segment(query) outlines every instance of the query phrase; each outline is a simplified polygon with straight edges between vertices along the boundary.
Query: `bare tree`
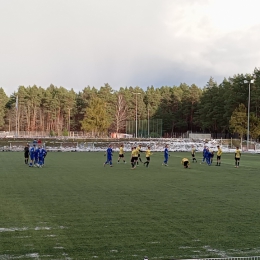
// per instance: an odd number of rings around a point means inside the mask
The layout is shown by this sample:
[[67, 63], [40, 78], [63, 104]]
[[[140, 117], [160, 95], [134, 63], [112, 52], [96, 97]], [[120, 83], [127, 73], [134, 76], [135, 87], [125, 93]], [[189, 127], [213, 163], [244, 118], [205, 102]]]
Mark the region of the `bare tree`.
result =
[[118, 94], [117, 97], [116, 109], [115, 116], [115, 122], [114, 122], [116, 133], [119, 133], [119, 131], [123, 131], [125, 128], [126, 121], [127, 117], [127, 109], [126, 102], [123, 95], [122, 94]]

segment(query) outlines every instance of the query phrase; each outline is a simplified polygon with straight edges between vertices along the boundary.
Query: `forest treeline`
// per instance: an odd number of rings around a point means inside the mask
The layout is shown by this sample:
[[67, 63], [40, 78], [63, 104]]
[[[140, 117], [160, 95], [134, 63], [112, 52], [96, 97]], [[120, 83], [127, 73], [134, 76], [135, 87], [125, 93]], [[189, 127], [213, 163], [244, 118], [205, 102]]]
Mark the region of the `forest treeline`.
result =
[[253, 78], [255, 82], [250, 84], [250, 137], [257, 139], [260, 134], [260, 70], [255, 68], [253, 74], [238, 74], [231, 77], [218, 84], [211, 77], [203, 89], [199, 88], [195, 84], [189, 85], [183, 83], [178, 86], [163, 86], [159, 88], [149, 87], [145, 90], [139, 87], [122, 87], [118, 90], [114, 90], [108, 83], [98, 89], [89, 86], [77, 93], [73, 89], [68, 90], [63, 87], [57, 87], [51, 84], [47, 89], [36, 86], [20, 86], [17, 91], [8, 97], [2, 88], [0, 88], [0, 129], [5, 131], [14, 130], [18, 127], [20, 131], [46, 131], [54, 135], [65, 135], [70, 131], [84, 131], [96, 136], [106, 135], [111, 132], [125, 133], [126, 121], [136, 119], [136, 111], [139, 120], [146, 119], [162, 119], [163, 125], [163, 135], [173, 136], [187, 131], [213, 133], [237, 133], [241, 136], [246, 135], [249, 88], [249, 83]]

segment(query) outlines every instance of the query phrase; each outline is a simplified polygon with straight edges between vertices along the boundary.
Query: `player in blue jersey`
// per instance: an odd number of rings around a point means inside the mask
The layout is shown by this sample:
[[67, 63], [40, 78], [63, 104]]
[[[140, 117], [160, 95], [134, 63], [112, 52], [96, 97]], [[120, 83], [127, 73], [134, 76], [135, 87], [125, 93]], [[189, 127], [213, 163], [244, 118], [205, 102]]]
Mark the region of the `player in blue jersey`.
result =
[[209, 166], [211, 165], [211, 160], [212, 154], [209, 149], [210, 148], [207, 148], [205, 154], [206, 161]]
[[168, 160], [169, 156], [168, 145], [165, 145], [164, 154], [164, 160], [162, 164], [162, 165], [167, 166], [168, 166]]
[[38, 150], [39, 152], [39, 160], [38, 167], [42, 167], [44, 164], [44, 158], [46, 155], [46, 150], [40, 146]]
[[37, 147], [35, 147], [34, 154], [34, 167], [39, 167], [39, 148]]
[[42, 166], [44, 166], [45, 162], [45, 158], [47, 155], [47, 150], [45, 149], [43, 149], [43, 155]]
[[33, 167], [34, 166], [35, 158], [35, 153], [36, 145], [35, 144], [29, 149], [30, 157], [30, 161], [31, 159], [29, 166], [29, 167]]
[[107, 159], [105, 163], [104, 162], [104, 166], [107, 164], [111, 165], [109, 166], [112, 167], [112, 158], [113, 154], [112, 145], [109, 145], [109, 146], [106, 151], [106, 154], [105, 154], [107, 157]]
[[205, 146], [204, 145], [203, 154], [203, 158], [201, 163], [204, 163], [206, 160], [207, 151], [207, 147]]
[[210, 163], [212, 166], [213, 163], [214, 155], [214, 153], [215, 155], [214, 150], [209, 150], [210, 152]]

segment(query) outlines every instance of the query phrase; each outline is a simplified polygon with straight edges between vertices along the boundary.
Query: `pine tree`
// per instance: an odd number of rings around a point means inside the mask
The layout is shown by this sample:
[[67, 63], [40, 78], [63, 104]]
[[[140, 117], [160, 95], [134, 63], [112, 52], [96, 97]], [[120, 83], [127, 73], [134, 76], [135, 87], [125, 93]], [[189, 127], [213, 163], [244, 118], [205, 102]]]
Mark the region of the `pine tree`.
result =
[[103, 99], [101, 99], [97, 97], [93, 97], [90, 102], [89, 106], [86, 109], [85, 118], [81, 121], [82, 129], [83, 130], [87, 132], [92, 132], [92, 136], [99, 136], [103, 134], [107, 134], [108, 129], [111, 123], [109, 120], [106, 106], [102, 100]]

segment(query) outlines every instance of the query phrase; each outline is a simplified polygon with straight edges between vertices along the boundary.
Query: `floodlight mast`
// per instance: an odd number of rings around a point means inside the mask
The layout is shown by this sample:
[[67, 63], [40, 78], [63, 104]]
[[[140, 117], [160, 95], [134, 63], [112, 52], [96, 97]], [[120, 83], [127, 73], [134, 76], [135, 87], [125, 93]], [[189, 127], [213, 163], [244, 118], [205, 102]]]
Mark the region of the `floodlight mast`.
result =
[[135, 136], [137, 139], [138, 131], [138, 127], [137, 122], [138, 124], [137, 111], [137, 95], [140, 95], [142, 93], [138, 92], [132, 92], [132, 94], [136, 96], [136, 112], [135, 110], [136, 114], [136, 132]]
[[250, 84], [253, 84], [254, 82], [253, 78], [252, 80], [244, 80], [244, 83], [248, 83], [249, 84], [248, 95], [248, 111], [247, 126], [247, 152], [249, 148], [249, 143], [250, 129], [250, 125], [249, 127], [250, 121], [250, 104], [251, 88]]

